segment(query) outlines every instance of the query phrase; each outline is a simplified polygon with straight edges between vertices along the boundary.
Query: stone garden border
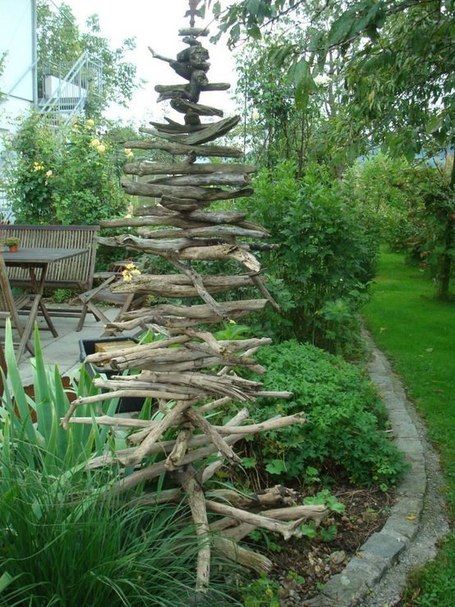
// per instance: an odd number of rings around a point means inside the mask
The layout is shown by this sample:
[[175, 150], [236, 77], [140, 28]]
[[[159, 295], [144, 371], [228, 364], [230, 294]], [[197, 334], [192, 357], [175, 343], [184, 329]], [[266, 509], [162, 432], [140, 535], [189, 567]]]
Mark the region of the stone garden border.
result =
[[[371, 355], [367, 368], [372, 382], [376, 385], [387, 410], [396, 445], [405, 455], [410, 467], [397, 489], [396, 493], [397, 501], [392, 507], [389, 517], [381, 530], [372, 534], [352, 558], [342, 572], [331, 577], [320, 594], [303, 603], [303, 607], [351, 607], [356, 605], [370, 603], [367, 598], [374, 595], [374, 589], [397, 561], [411, 546], [420, 530], [422, 515], [426, 499], [428, 479], [426, 452], [430, 449], [411, 405], [407, 399], [405, 391], [398, 377], [394, 374], [386, 357], [375, 345], [369, 333], [364, 331], [363, 336]], [[447, 533], [447, 525], [443, 512], [443, 508], [439, 502], [436, 506], [440, 513], [435, 513], [432, 505], [428, 506], [434, 515], [439, 514], [441, 524], [430, 530], [432, 550], [427, 550], [423, 558], [410, 559], [409, 567], [400, 572], [400, 581], [393, 580], [392, 584], [403, 588], [408, 570], [415, 564], [421, 564], [434, 555], [434, 546], [437, 540]], [[439, 487], [430, 487], [429, 492], [437, 493]], [[434, 472], [438, 475], [438, 464], [436, 459]], [[381, 605], [391, 605], [381, 598]]]

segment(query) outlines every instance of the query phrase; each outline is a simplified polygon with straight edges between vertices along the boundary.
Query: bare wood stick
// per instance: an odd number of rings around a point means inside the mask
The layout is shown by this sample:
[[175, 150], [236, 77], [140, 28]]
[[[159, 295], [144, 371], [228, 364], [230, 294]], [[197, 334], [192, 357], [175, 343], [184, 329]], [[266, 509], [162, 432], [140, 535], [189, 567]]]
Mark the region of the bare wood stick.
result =
[[124, 144], [126, 148], [135, 149], [156, 149], [168, 152], [173, 155], [182, 155], [193, 154], [200, 157], [233, 157], [240, 158], [243, 154], [242, 150], [236, 148], [211, 145], [205, 145], [195, 146], [159, 140], [157, 141], [128, 141]]
[[173, 471], [179, 467], [180, 463], [188, 449], [190, 439], [192, 435], [193, 430], [191, 425], [187, 426], [189, 427], [184, 427], [179, 433], [177, 439], [173, 448], [166, 460], [165, 466], [168, 471]]
[[208, 588], [210, 576], [210, 543], [209, 526], [206, 508], [206, 503], [203, 491], [199, 483], [195, 478], [196, 472], [193, 466], [190, 465], [184, 470], [179, 473], [179, 479], [181, 484], [187, 495], [188, 501], [196, 528], [196, 533], [199, 539], [199, 549], [197, 563], [197, 571], [196, 592], [206, 592]]
[[266, 574], [270, 572], [273, 566], [272, 561], [263, 555], [259, 553], [238, 545], [237, 543], [227, 538], [215, 536], [212, 540], [214, 550], [225, 557], [235, 562], [260, 574]]
[[206, 500], [206, 506], [208, 510], [220, 514], [231, 517], [242, 522], [246, 522], [255, 526], [267, 529], [281, 534], [286, 541], [293, 536], [301, 536], [301, 532], [298, 528], [302, 522], [301, 519], [290, 523], [283, 523], [271, 518], [261, 515], [256, 514], [237, 508], [216, 502], [212, 500]]
[[[305, 506], [294, 506], [263, 511], [261, 515], [279, 520], [288, 521], [298, 520], [301, 522], [304, 520], [313, 520], [317, 526], [328, 516], [329, 512], [325, 505]], [[243, 523], [224, 530], [224, 535], [238, 542], [256, 529], [255, 524]]]
[[222, 200], [227, 200], [249, 196], [253, 194], [253, 189], [246, 187], [229, 190], [222, 190], [221, 188], [211, 187], [186, 186], [155, 184], [138, 182], [134, 182], [123, 179], [121, 182], [122, 188], [129, 194], [135, 196], [162, 198], [166, 196], [173, 197], [177, 199], [207, 202]]
[[[205, 163], [188, 164], [186, 163], [160, 163], [147, 160], [143, 160], [137, 162], [125, 164], [123, 168], [124, 173], [142, 176], [149, 175], [183, 175], [187, 174], [194, 175], [209, 175], [214, 173], [233, 174], [239, 174], [244, 173], [249, 174], [257, 171], [257, 167], [252, 165], [240, 164], [227, 164]], [[137, 209], [134, 214], [139, 214]]]
[[[116, 494], [120, 494], [129, 490], [144, 482], [154, 479], [165, 471], [164, 460], [141, 469], [120, 480], [112, 486], [111, 490]], [[217, 447], [212, 444], [189, 452], [183, 457], [182, 466], [205, 458], [217, 452]], [[226, 442], [230, 445], [232, 445], [242, 438], [240, 434], [226, 437]]]
[[202, 416], [195, 410], [191, 408], [186, 410], [186, 415], [193, 425], [200, 429], [218, 449], [221, 454], [225, 457], [233, 464], [238, 464], [241, 462], [241, 458], [235, 454], [233, 450], [225, 441], [221, 436], [218, 431], [214, 429], [212, 425]]
[[259, 290], [264, 297], [270, 302], [272, 306], [277, 312], [282, 313], [282, 311], [279, 305], [275, 300], [268, 290], [261, 276], [255, 275], [250, 277], [252, 281]]
[[201, 275], [189, 266], [179, 261], [175, 258], [172, 258], [171, 263], [186, 276], [191, 280], [198, 294], [203, 300], [212, 310], [212, 311], [222, 319], [228, 319], [223, 309], [209, 293], [205, 286]]
[[187, 400], [187, 401], [176, 404], [157, 425], [153, 427], [147, 436], [132, 455], [120, 461], [125, 465], [135, 465], [141, 462], [150, 452], [150, 450], [164, 432], [172, 426], [175, 422], [190, 406], [193, 401]]
[[136, 353], [141, 354], [156, 349], [162, 349], [189, 341], [188, 336], [180, 335], [171, 338], [160, 340], [146, 344], [140, 344], [133, 346], [116, 350], [110, 350], [106, 352], [100, 352], [89, 355], [85, 358], [87, 362], [96, 363], [104, 362], [117, 357]]

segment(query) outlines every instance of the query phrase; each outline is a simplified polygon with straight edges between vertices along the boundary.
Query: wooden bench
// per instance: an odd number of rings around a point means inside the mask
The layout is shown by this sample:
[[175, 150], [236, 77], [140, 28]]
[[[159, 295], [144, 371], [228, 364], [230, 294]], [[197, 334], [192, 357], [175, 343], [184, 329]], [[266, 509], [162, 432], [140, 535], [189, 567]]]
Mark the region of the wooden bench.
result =
[[[45, 284], [52, 289], [69, 288], [79, 291], [78, 299], [81, 303], [81, 309], [77, 314], [79, 321], [76, 331], [82, 330], [87, 313], [91, 313], [99, 321], [106, 323], [110, 321], [94, 302], [104, 302], [121, 306], [119, 316], [133, 305], [139, 304], [144, 300], [144, 296], [127, 295], [112, 293], [109, 288], [115, 279], [121, 279], [121, 273], [119, 269], [114, 272], [106, 272], [96, 275], [95, 270], [97, 243], [100, 226], [96, 225], [69, 226], [5, 225], [0, 225], [0, 240], [10, 237], [17, 237], [20, 241], [20, 248], [79, 249], [87, 249], [87, 253], [78, 256], [53, 263], [49, 267]], [[8, 267], [8, 275], [10, 283], [15, 286], [30, 287], [30, 276], [27, 268]], [[51, 309], [52, 316], [74, 316], [76, 311], [67, 309]], [[94, 287], [94, 279], [100, 279], [104, 281], [100, 286]]]

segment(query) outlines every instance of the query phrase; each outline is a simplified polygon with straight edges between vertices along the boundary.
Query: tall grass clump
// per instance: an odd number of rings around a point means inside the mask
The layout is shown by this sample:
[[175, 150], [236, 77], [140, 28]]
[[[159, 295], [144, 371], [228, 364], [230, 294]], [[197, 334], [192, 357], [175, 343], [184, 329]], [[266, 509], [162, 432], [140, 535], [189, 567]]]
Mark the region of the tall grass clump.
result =
[[[187, 514], [179, 506], [158, 505], [143, 507], [133, 507], [108, 494], [100, 498], [96, 488], [100, 486], [100, 477], [65, 474], [57, 480], [17, 465], [8, 475], [3, 474], [0, 481], [0, 607], [26, 606], [31, 607], [107, 607], [181, 607], [189, 605], [194, 591], [194, 575], [197, 546], [193, 529], [185, 522]], [[220, 605], [227, 604], [215, 584], [210, 604]]]

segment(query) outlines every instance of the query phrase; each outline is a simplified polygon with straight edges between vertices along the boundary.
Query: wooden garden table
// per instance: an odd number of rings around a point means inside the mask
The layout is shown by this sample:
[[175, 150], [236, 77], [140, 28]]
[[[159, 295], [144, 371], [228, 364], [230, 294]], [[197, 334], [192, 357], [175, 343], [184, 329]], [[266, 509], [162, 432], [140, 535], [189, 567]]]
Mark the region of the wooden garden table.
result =
[[78, 256], [87, 252], [87, 249], [40, 248], [21, 248], [15, 252], [3, 252], [2, 256], [7, 267], [20, 267], [28, 269], [30, 276], [30, 285], [33, 293], [30, 314], [25, 329], [26, 341], [30, 338], [36, 319], [39, 310], [41, 310], [49, 329], [54, 337], [58, 337], [58, 333], [53, 323], [49, 312], [42, 300], [45, 287], [48, 268], [50, 264], [69, 258]]

